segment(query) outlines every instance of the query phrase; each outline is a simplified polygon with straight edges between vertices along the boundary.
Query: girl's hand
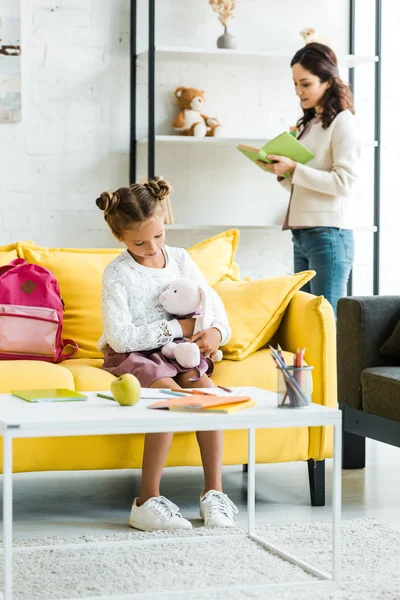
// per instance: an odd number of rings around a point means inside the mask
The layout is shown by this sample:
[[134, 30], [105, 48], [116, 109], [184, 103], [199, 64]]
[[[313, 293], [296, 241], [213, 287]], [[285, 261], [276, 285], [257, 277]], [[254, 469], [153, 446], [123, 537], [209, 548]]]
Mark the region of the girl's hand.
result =
[[257, 164], [262, 167], [266, 171], [272, 173], [278, 176], [281, 176], [287, 173], [294, 173], [297, 163], [289, 158], [283, 156], [273, 155], [267, 155], [267, 159], [277, 161], [273, 163], [266, 163], [260, 160], [257, 161]]
[[189, 319], [182, 319], [178, 320], [181, 326], [183, 334], [184, 337], [188, 338], [193, 335], [194, 328], [196, 320], [197, 319], [191, 318]]
[[191, 337], [189, 341], [196, 343], [199, 347], [201, 353], [206, 357], [208, 357], [213, 354], [217, 351], [220, 345], [222, 338], [222, 336], [219, 330], [215, 328], [210, 328], [205, 330], [201, 330]]

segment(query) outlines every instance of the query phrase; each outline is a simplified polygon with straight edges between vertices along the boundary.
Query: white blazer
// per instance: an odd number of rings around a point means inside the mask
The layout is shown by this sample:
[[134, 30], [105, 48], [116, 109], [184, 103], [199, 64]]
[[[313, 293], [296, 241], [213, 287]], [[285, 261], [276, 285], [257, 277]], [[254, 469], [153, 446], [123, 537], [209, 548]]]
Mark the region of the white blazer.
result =
[[292, 192], [288, 223], [288, 227], [329, 227], [352, 228], [350, 212], [353, 186], [358, 176], [361, 150], [360, 136], [357, 131], [355, 117], [350, 111], [346, 110], [338, 114], [327, 129], [323, 129], [322, 122], [318, 121], [311, 126], [310, 130], [301, 142], [315, 154], [315, 158], [304, 165], [298, 163], [294, 173], [291, 177], [280, 181], [284, 188]]

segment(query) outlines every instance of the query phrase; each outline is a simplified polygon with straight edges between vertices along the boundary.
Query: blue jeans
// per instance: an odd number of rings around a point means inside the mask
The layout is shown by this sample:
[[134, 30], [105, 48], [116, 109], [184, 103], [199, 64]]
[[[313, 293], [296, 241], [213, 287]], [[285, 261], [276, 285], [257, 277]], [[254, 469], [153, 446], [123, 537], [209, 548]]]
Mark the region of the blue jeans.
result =
[[354, 260], [354, 239], [352, 230], [340, 229], [332, 227], [317, 227], [315, 228], [292, 230], [294, 247], [294, 271], [298, 272], [311, 269], [316, 271], [316, 276], [301, 289], [318, 296], [323, 295], [332, 305], [336, 314], [337, 299], [347, 295], [347, 284]]

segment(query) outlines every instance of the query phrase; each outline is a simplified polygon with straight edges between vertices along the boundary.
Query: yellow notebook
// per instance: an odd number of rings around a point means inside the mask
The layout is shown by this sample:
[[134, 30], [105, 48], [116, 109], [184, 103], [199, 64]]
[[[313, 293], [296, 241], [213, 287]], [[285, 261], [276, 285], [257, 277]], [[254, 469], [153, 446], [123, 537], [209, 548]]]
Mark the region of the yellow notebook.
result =
[[252, 399], [249, 400], [233, 404], [218, 405], [218, 406], [204, 408], [188, 407], [170, 407], [169, 410], [175, 412], [185, 412], [208, 413], [230, 413], [249, 408], [256, 405], [256, 401]]
[[11, 392], [11, 394], [28, 402], [35, 403], [56, 402], [82, 401], [87, 400], [87, 396], [78, 392], [72, 390], [59, 388], [61, 389], [30, 390], [15, 390]]
[[197, 412], [206, 412], [210, 411], [227, 413], [252, 406], [256, 403], [248, 396], [214, 396], [197, 394], [195, 395], [189, 395], [182, 397], [174, 397], [149, 405], [148, 408], [159, 409], [164, 409], [172, 411]]

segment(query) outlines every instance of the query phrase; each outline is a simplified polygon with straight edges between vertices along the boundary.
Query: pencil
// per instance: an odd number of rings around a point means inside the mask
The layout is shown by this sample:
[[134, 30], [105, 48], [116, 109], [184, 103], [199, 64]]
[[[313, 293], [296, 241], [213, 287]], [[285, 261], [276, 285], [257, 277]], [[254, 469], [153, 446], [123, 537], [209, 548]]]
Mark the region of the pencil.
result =
[[190, 394], [205, 395], [216, 396], [216, 394], [208, 393], [210, 392], [204, 392], [200, 390], [202, 389], [193, 390], [181, 389], [171, 388], [170, 392], [179, 393], [183, 395]]
[[112, 396], [100, 393], [96, 393], [97, 397], [104, 398], [110, 400], [115, 401], [115, 400]]
[[186, 394], [181, 392], [181, 391], [176, 390], [164, 389], [160, 389], [160, 392], [164, 394], [170, 395], [176, 397], [185, 397], [186, 395]]
[[232, 389], [219, 385], [217, 387], [227, 392], [232, 393], [233, 391]]

